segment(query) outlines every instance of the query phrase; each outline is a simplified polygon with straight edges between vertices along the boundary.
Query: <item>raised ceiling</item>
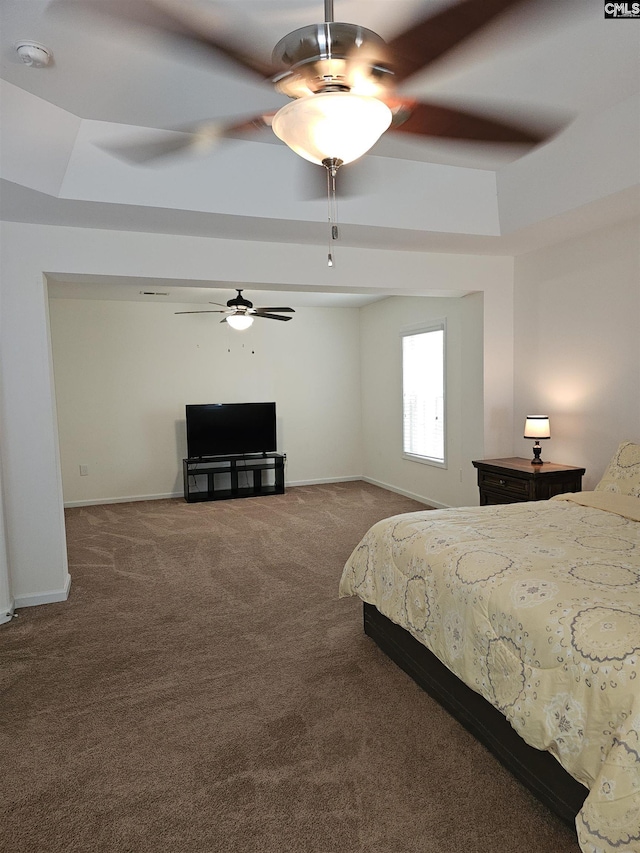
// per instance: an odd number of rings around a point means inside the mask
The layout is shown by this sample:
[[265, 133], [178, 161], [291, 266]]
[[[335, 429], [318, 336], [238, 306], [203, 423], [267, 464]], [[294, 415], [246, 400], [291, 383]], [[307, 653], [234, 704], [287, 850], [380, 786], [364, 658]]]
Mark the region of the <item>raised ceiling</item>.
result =
[[[199, 157], [177, 157], [142, 167], [121, 161], [100, 147], [110, 142], [149, 138], [202, 120], [249, 116], [279, 107], [285, 100], [225, 59], [135, 26], [81, 14], [55, 15], [46, 0], [0, 0], [3, 121], [2, 155], [2, 219], [291, 243], [324, 243], [327, 239], [327, 202], [317, 194], [317, 169], [288, 150], [268, 129], [252, 136], [225, 140]], [[561, 129], [549, 142], [532, 151], [386, 135], [361, 161], [339, 172], [341, 240], [345, 245], [419, 251], [515, 254], [639, 213], [640, 22], [604, 19], [602, 0], [540, 1], [511, 12], [410, 81], [406, 94], [505, 117], [544, 121]], [[322, 0], [183, 0], [201, 7], [251, 50], [268, 60], [272, 47], [286, 32], [323, 19]], [[448, 4], [442, 0], [335, 0], [335, 19], [362, 24], [388, 39], [425, 13]], [[21, 63], [14, 44], [27, 38], [48, 46], [54, 57], [51, 66], [37, 70]]]

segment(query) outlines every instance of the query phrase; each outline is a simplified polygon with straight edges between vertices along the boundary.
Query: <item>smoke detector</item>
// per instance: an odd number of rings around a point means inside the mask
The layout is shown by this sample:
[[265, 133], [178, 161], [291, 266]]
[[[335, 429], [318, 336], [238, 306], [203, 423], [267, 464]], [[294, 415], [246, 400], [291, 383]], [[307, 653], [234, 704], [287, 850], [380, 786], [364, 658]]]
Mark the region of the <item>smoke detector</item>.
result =
[[32, 41], [23, 40], [16, 43], [15, 46], [17, 52], [22, 61], [29, 66], [38, 68], [47, 66], [50, 62], [52, 58], [51, 51], [45, 46], [39, 43]]

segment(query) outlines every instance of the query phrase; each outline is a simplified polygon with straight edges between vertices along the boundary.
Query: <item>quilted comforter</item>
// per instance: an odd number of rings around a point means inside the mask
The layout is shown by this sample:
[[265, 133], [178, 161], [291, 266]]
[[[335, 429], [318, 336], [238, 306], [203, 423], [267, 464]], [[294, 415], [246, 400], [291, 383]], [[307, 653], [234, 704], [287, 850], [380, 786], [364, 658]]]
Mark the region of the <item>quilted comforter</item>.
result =
[[576, 821], [578, 840], [584, 853], [640, 853], [640, 502], [637, 498], [600, 491], [560, 496], [550, 501], [417, 512], [387, 519], [373, 526], [347, 561], [340, 583], [340, 596], [356, 595], [409, 632], [431, 650], [456, 675], [500, 710], [527, 744], [552, 753], [565, 769], [590, 790]]

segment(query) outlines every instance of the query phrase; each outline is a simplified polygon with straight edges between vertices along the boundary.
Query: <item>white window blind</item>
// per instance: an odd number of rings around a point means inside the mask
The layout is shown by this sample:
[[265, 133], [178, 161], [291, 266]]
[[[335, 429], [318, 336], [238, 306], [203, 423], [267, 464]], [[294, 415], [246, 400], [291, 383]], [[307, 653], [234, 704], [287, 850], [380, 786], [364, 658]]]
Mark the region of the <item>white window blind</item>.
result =
[[445, 464], [445, 336], [444, 323], [432, 327], [409, 333], [402, 334], [403, 406], [403, 454], [424, 460]]

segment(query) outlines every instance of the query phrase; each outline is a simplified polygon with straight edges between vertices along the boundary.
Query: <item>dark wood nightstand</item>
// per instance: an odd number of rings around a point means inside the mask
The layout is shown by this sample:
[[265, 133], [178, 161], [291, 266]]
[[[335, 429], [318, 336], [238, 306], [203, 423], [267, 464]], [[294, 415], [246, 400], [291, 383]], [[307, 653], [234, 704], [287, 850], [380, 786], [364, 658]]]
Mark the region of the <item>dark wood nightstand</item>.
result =
[[524, 501], [547, 500], [558, 494], [581, 491], [582, 477], [587, 469], [570, 466], [565, 466], [549, 462], [538, 465], [531, 464], [530, 460], [518, 457], [478, 460], [472, 463], [478, 471], [478, 483], [480, 495], [480, 505], [501, 504]]

